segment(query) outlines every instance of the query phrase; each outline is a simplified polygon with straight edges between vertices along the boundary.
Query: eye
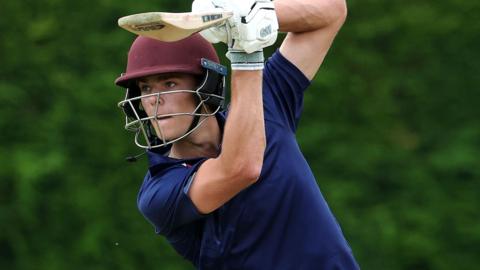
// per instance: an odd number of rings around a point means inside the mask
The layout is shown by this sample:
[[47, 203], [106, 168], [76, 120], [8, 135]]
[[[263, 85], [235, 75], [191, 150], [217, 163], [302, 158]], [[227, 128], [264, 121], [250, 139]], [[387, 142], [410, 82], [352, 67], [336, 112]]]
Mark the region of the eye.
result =
[[169, 88], [173, 88], [178, 85], [174, 82], [172, 81], [168, 81], [166, 82], [165, 83], [166, 87]]
[[147, 94], [151, 92], [151, 87], [147, 85], [142, 85], [144, 86], [140, 86], [140, 90], [142, 94]]

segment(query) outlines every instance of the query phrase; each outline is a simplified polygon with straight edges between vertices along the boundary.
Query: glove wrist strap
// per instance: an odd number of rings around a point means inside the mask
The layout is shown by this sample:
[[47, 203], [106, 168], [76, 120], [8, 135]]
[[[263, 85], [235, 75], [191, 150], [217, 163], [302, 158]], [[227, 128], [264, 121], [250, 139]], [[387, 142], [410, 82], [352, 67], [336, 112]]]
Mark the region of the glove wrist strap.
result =
[[231, 49], [230, 48], [226, 55], [226, 56], [231, 62], [231, 66], [232, 70], [262, 70], [264, 67], [264, 59], [263, 50], [253, 52], [249, 54], [243, 51]]

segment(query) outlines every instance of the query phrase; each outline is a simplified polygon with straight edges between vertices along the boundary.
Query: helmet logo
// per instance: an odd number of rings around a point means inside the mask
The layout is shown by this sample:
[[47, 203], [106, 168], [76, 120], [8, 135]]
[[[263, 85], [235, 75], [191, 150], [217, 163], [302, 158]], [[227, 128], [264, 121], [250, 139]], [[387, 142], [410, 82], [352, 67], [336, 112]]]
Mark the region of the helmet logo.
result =
[[165, 25], [160, 23], [153, 22], [153, 23], [144, 24], [138, 25], [132, 25], [131, 27], [137, 31], [146, 31], [159, 30], [165, 27]]

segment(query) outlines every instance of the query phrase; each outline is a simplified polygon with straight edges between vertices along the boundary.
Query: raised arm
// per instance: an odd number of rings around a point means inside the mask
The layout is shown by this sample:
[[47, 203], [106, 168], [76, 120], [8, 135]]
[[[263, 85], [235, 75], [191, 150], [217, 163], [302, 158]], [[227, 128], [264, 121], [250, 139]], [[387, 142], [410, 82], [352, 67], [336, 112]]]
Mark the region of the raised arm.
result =
[[203, 213], [209, 213], [215, 210], [229, 200], [239, 192], [255, 182], [259, 177], [262, 168], [264, 152], [266, 144], [263, 112], [262, 91], [262, 71], [233, 71], [230, 110], [225, 126], [221, 154], [216, 158], [207, 160], [201, 165], [189, 190], [189, 195], [198, 210]]
[[347, 9], [345, 0], [275, 0], [274, 3], [279, 25], [280, 31], [284, 32], [288, 32], [287, 36], [281, 46], [280, 51], [285, 57], [302, 71], [309, 80], [313, 79], [324, 59], [337, 33], [346, 19]]
[[[190, 187], [188, 194], [199, 211], [203, 213], [209, 213], [217, 209], [244, 189], [258, 180], [262, 169], [266, 142], [264, 119], [262, 90], [263, 78], [263, 49], [275, 42], [278, 25], [272, 2], [268, 1], [244, 0], [219, 1], [215, 0], [195, 0], [192, 5], [192, 10], [197, 12], [214, 8], [231, 11], [235, 14], [228, 23], [214, 29], [204, 31], [202, 35], [212, 42], [223, 41], [228, 47], [227, 57], [230, 61], [232, 70], [231, 97], [230, 109], [224, 130], [221, 152], [217, 158], [207, 160], [200, 166]], [[260, 32], [262, 38], [257, 37]], [[233, 36], [229, 33], [238, 33]]]

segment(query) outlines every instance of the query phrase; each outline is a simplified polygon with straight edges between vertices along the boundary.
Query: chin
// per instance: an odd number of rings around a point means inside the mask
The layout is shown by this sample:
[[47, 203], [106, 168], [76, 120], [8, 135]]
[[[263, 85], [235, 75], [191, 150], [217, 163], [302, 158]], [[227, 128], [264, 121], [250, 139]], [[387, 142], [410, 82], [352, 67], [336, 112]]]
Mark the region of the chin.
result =
[[[164, 126], [162, 126], [162, 129], [165, 140], [166, 141], [168, 142], [176, 139], [182, 136], [186, 133], [187, 129], [183, 130], [174, 129], [170, 129]], [[157, 130], [156, 133], [158, 138], [162, 139], [161, 133]]]

